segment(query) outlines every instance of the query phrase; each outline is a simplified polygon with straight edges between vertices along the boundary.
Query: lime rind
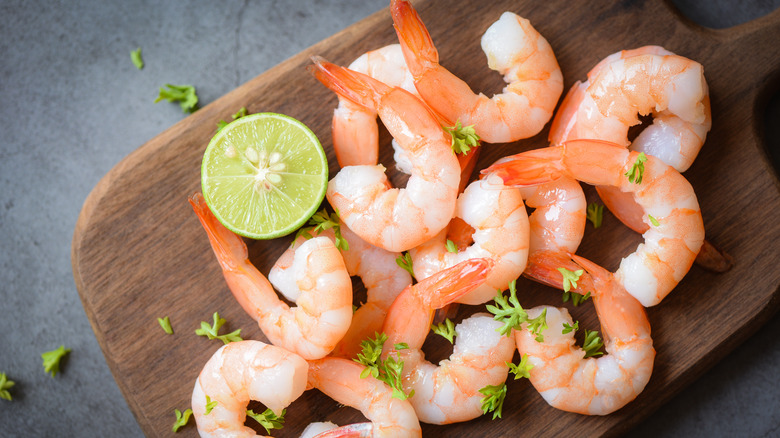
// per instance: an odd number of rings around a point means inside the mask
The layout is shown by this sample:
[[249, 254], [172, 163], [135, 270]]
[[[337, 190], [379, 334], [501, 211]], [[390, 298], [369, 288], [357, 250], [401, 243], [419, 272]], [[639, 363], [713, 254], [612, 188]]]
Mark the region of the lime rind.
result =
[[328, 179], [328, 167], [326, 155], [319, 141], [312, 131], [301, 122], [289, 116], [273, 113], [259, 113], [240, 118], [228, 124], [213, 137], [205, 151], [201, 169], [203, 194], [207, 204], [219, 221], [236, 234], [255, 239], [270, 239], [290, 234], [305, 223], [316, 211], [324, 198]]

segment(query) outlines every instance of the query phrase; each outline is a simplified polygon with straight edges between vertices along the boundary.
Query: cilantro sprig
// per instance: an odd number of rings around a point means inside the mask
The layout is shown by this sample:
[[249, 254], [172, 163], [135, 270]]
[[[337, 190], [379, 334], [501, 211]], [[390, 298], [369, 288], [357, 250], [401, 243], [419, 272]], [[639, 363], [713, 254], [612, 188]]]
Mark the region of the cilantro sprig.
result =
[[56, 374], [56, 373], [60, 371], [60, 363], [63, 357], [69, 353], [71, 349], [67, 349], [62, 346], [54, 350], [42, 353], [41, 355], [43, 362], [44, 371], [51, 374], [53, 378]]
[[433, 324], [431, 326], [432, 331], [436, 334], [441, 336], [448, 340], [450, 343], [454, 343], [454, 337], [457, 336], [454, 323], [448, 317], [444, 322], [437, 325]]
[[562, 334], [566, 334], [572, 332], [576, 332], [579, 328], [579, 322], [575, 321], [573, 325], [571, 325], [567, 323], [563, 323], [563, 325]]
[[483, 415], [493, 411], [492, 419], [502, 418], [502, 409], [504, 400], [506, 396], [507, 388], [505, 383], [501, 384], [496, 386], [492, 385], [488, 385], [478, 391], [482, 394], [486, 396], [481, 399]]
[[186, 113], [192, 113], [198, 109], [198, 97], [195, 88], [191, 85], [181, 85], [165, 84], [165, 87], [160, 87], [158, 97], [155, 99], [154, 104], [162, 100], [166, 100], [169, 102], [179, 102], [182, 111]]
[[603, 212], [604, 206], [596, 203], [592, 203], [587, 205], [586, 213], [586, 217], [592, 224], [594, 228], [598, 228], [601, 226], [603, 218]]
[[173, 425], [172, 430], [175, 434], [179, 429], [184, 426], [188, 423], [190, 417], [193, 413], [192, 409], [187, 408], [183, 413], [179, 410], [175, 409], [176, 420]]
[[455, 126], [451, 127], [444, 127], [445, 131], [451, 135], [452, 139], [451, 146], [453, 151], [457, 154], [464, 154], [471, 150], [471, 148], [479, 146], [479, 138], [474, 129], [474, 125], [462, 126], [461, 122], [457, 121]]
[[0, 372], [0, 398], [11, 401], [12, 397], [8, 390], [15, 385], [15, 382], [9, 380], [4, 372]]
[[404, 252], [396, 258], [396, 262], [398, 266], [399, 266], [408, 272], [414, 278], [413, 266], [413, 262], [411, 256], [409, 252]]
[[213, 324], [210, 326], [207, 322], [201, 321], [201, 328], [195, 330], [195, 333], [200, 336], [204, 336], [210, 339], [219, 339], [225, 344], [232, 342], [242, 341], [243, 340], [240, 336], [241, 328], [230, 333], [220, 335], [218, 334], [219, 330], [227, 321], [219, 316], [217, 311], [213, 313]]
[[335, 246], [339, 249], [343, 251], [349, 250], [349, 244], [343, 237], [341, 233], [339, 217], [337, 213], [328, 213], [324, 208], [313, 215], [308, 222], [309, 227], [299, 229], [294, 240], [303, 235], [306, 239], [310, 239], [325, 230], [332, 229], [335, 237]]
[[623, 175], [628, 177], [629, 182], [637, 184], [641, 184], [645, 167], [644, 169], [644, 164], [647, 160], [647, 156], [642, 152], [640, 152], [637, 157], [630, 170]]
[[271, 430], [283, 428], [284, 420], [284, 416], [286, 413], [286, 409], [283, 409], [282, 414], [278, 416], [270, 409], [267, 409], [263, 412], [258, 414], [251, 410], [246, 410], [246, 415], [252, 418], [260, 424], [266, 431], [269, 435]]
[[500, 328], [496, 330], [502, 335], [509, 337], [513, 329], [519, 329], [522, 323], [527, 320], [527, 314], [520, 304], [516, 296], [516, 280], [509, 283], [510, 297], [507, 299], [500, 290], [494, 299], [496, 306], [491, 305], [487, 305], [486, 309], [494, 315], [494, 320], [503, 322], [505, 324]]
[[[402, 375], [404, 362], [400, 360], [400, 354], [396, 353], [396, 358], [389, 354], [385, 360], [381, 359], [382, 350], [384, 344], [388, 339], [386, 334], [376, 332], [374, 338], [369, 338], [361, 342], [361, 353], [358, 353], [357, 358], [353, 360], [367, 367], [361, 372], [360, 377], [365, 378], [370, 375], [379, 380], [387, 384], [393, 391], [392, 397], [404, 400], [414, 395], [414, 390], [411, 390], [408, 394], [404, 392], [402, 382]], [[394, 344], [395, 350], [407, 349], [409, 345], [403, 344]]]
[[529, 362], [529, 355], [521, 355], [521, 360], [519, 364], [515, 364], [510, 362], [505, 362], [509, 367], [509, 371], [515, 375], [514, 380], [517, 380], [521, 378], [530, 378], [530, 370], [535, 366]]

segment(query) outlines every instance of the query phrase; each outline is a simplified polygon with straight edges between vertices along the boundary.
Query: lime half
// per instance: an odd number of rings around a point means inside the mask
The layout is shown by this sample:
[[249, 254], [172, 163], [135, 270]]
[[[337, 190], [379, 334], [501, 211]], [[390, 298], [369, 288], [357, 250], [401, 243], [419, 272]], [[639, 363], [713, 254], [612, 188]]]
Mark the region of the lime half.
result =
[[328, 180], [328, 165], [326, 156], [319, 141], [311, 130], [301, 122], [289, 116], [273, 113], [259, 113], [240, 118], [228, 124], [214, 136], [207, 147], [202, 161], [201, 178], [202, 190], [207, 204], [218, 220], [226, 227], [237, 234], [254, 239], [271, 239], [289, 234], [305, 223], [315, 212], [324, 198]]

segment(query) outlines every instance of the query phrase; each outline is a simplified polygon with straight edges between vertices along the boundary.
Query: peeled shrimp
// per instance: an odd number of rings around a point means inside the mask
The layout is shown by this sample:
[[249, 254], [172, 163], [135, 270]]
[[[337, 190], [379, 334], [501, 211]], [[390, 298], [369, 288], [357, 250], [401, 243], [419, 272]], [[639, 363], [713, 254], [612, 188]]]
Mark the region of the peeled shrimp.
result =
[[[304, 392], [307, 384], [308, 364], [303, 358], [282, 348], [256, 341], [246, 340], [227, 344], [218, 349], [205, 365], [195, 384], [191, 402], [193, 414], [201, 437], [253, 437], [257, 436], [254, 430], [245, 426], [247, 404], [251, 400], [259, 401], [278, 415]], [[206, 414], [207, 399], [217, 404]]]
[[[355, 312], [349, 329], [330, 354], [341, 357], [352, 358], [361, 351], [360, 343], [381, 330], [388, 309], [400, 292], [412, 282], [411, 275], [396, 263], [396, 258], [401, 254], [391, 252], [372, 246], [361, 239], [340, 221], [340, 233], [348, 244], [349, 250], [340, 250], [349, 275], [356, 275], [360, 277], [367, 291], [367, 300]], [[269, 273], [269, 280], [287, 298], [294, 301], [298, 289], [294, 283], [294, 278], [290, 269], [294, 259], [295, 253], [306, 239], [300, 236], [280, 258]], [[322, 231], [319, 235], [334, 240], [335, 236], [332, 229]]]
[[469, 293], [457, 299], [457, 303], [480, 304], [490, 300], [495, 296], [498, 290], [504, 290], [510, 282], [521, 275], [526, 266], [528, 251], [529, 223], [522, 197], [518, 189], [505, 186], [499, 178], [473, 181], [458, 198], [455, 217], [461, 219], [471, 227], [473, 244], [462, 250], [451, 252], [446, 248], [447, 230], [443, 230], [435, 237], [410, 251], [416, 280], [421, 280], [465, 260], [481, 257], [490, 257], [495, 264], [485, 282]]
[[563, 89], [563, 81], [560, 68], [549, 44], [531, 25], [529, 21], [510, 12], [503, 13], [499, 20], [488, 28], [482, 38], [481, 44], [488, 60], [488, 66], [502, 74], [507, 85], [502, 94], [495, 95], [492, 99], [482, 94], [476, 95], [466, 83], [440, 65], [438, 53], [428, 32], [417, 13], [407, 0], [392, 0], [391, 7], [394, 24], [409, 69], [414, 77], [416, 87], [425, 102], [443, 118], [453, 125], [459, 120], [463, 126], [473, 125], [476, 132], [482, 140], [491, 143], [509, 142], [536, 135], [550, 119]]
[[586, 83], [575, 83], [562, 104], [551, 129], [550, 138], [553, 145], [573, 139], [589, 139], [602, 140], [629, 146], [627, 136], [629, 127], [640, 122], [636, 114], [654, 114], [653, 124], [644, 129], [630, 145], [632, 150], [655, 156], [682, 173], [692, 164], [705, 140], [711, 125], [710, 105], [707, 85], [701, 64], [656, 46], [647, 46], [637, 49], [615, 53], [604, 59], [589, 74]]
[[616, 281], [645, 306], [656, 305], [670, 292], [689, 270], [703, 242], [704, 231], [701, 213], [695, 193], [686, 179], [671, 167], [651, 156], [647, 156], [641, 183], [632, 183], [625, 174], [630, 173], [637, 160], [638, 153], [629, 151], [618, 145], [599, 141], [573, 140], [558, 146], [530, 151], [501, 159], [482, 173], [486, 174], [495, 173], [508, 185], [531, 185], [549, 182], [563, 176], [568, 176], [590, 184], [615, 187], [632, 195], [633, 199], [644, 211], [643, 219], [650, 227], [644, 234], [644, 243], [640, 244], [635, 252], [622, 259], [619, 268], [615, 273]]
[[401, 252], [417, 246], [434, 236], [446, 226], [454, 212], [460, 175], [460, 167], [451, 148], [451, 137], [445, 133], [436, 119], [421, 101], [405, 90], [390, 87], [372, 78], [315, 58], [313, 72], [321, 82], [342, 96], [362, 105], [376, 110], [388, 130], [411, 157], [413, 168], [405, 189], [391, 189], [382, 166], [350, 166], [343, 168], [328, 184], [327, 197], [331, 205], [338, 210], [341, 218], [354, 233], [373, 245], [390, 251]]
[[[490, 259], [472, 259], [440, 272], [404, 290], [392, 305], [382, 331], [388, 336], [383, 354], [398, 354], [404, 364], [402, 380], [405, 393], [414, 390], [414, 395], [409, 398], [421, 422], [436, 424], [446, 424], [469, 420], [482, 415], [481, 400], [485, 396], [478, 391], [488, 385], [498, 385], [505, 381], [508, 373], [507, 362], [511, 361], [515, 347], [511, 339], [498, 333], [501, 323], [494, 320], [490, 314], [478, 313], [466, 319], [456, 326], [457, 336], [452, 356], [436, 365], [426, 361], [421, 348], [429, 332], [435, 309], [442, 307], [482, 283], [487, 276], [491, 264]], [[394, 350], [394, 346], [400, 343], [408, 343], [408, 348]]]
[[[575, 263], [568, 268], [585, 270], [578, 283], [592, 292], [594, 305], [600, 321], [607, 356], [584, 358], [585, 352], [575, 345], [574, 331], [563, 334], [564, 324], [574, 325], [566, 308], [543, 306], [527, 310], [528, 318], [537, 318], [546, 308], [546, 323], [548, 328], [542, 331], [543, 341], [538, 343], [535, 335], [526, 329], [516, 331], [515, 335], [518, 351], [523, 355], [527, 355], [531, 367], [529, 380], [550, 405], [561, 410], [589, 415], [608, 415], [636, 398], [646, 385], [652, 373], [655, 352], [650, 334], [650, 326], [642, 305], [625, 291], [610, 273], [595, 264], [577, 256], [571, 256]], [[550, 267], [550, 278], [562, 278], [555, 267]]]
[[312, 387], [316, 388], [339, 403], [358, 409], [370, 422], [345, 426], [322, 433], [318, 437], [362, 436], [369, 437], [421, 437], [421, 431], [418, 419], [409, 401], [392, 397], [393, 391], [389, 386], [369, 375], [365, 378], [359, 377], [365, 366], [348, 359], [332, 357], [328, 357], [309, 362], [308, 384]]
[[[339, 96], [339, 105], [334, 111], [332, 126], [332, 134], [333, 144], [340, 167], [355, 165], [376, 165], [378, 161], [378, 126], [376, 121], [377, 115], [375, 110], [353, 103], [349, 99]], [[382, 82], [391, 87], [400, 87], [416, 95], [413, 79], [406, 65], [400, 45], [392, 44], [382, 48], [364, 53], [349, 65], [349, 69], [369, 76]]]
[[213, 250], [219, 262], [231, 292], [245, 311], [257, 321], [263, 332], [273, 344], [287, 349], [307, 359], [320, 358], [330, 353], [349, 328], [352, 316], [352, 284], [341, 255], [328, 238], [314, 238], [301, 245], [297, 252], [292, 267], [299, 292], [296, 299], [297, 306], [291, 308], [277, 297], [270, 283], [249, 261], [246, 245], [242, 239], [219, 223], [207, 206], [203, 197], [199, 193], [190, 197], [190, 202], [208, 235]]

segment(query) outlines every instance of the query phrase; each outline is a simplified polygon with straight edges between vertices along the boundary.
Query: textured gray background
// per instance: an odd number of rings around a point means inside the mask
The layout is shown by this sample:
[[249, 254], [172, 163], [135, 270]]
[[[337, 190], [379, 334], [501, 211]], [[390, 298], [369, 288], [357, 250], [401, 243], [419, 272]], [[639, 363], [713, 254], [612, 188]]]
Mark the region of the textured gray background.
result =
[[[16, 382], [12, 402], [0, 400], [0, 436], [141, 436], [141, 432], [111, 376], [82, 307], [73, 282], [70, 261], [70, 239], [82, 204], [97, 181], [127, 154], [185, 117], [175, 104], [152, 104], [159, 86], [166, 82], [194, 84], [204, 105], [297, 52], [384, 7], [387, 0], [342, 0], [303, 2], [173, 1], [162, 3], [133, 0], [110, 3], [101, 0], [62, 2], [0, 0], [0, 176], [2, 183], [0, 197], [0, 370]], [[780, 384], [776, 374], [780, 366], [780, 316], [775, 316], [766, 326], [640, 426], [632, 436], [778, 436], [780, 425]], [[738, 2], [677, 0], [678, 7], [696, 22], [713, 27], [726, 27], [755, 18], [780, 6], [780, 0]], [[40, 353], [62, 345], [73, 349], [56, 379], [42, 373]], [[776, 97], [768, 118], [776, 151], [780, 118]], [[130, 64], [129, 51], [142, 46], [146, 68], [140, 72]]]

